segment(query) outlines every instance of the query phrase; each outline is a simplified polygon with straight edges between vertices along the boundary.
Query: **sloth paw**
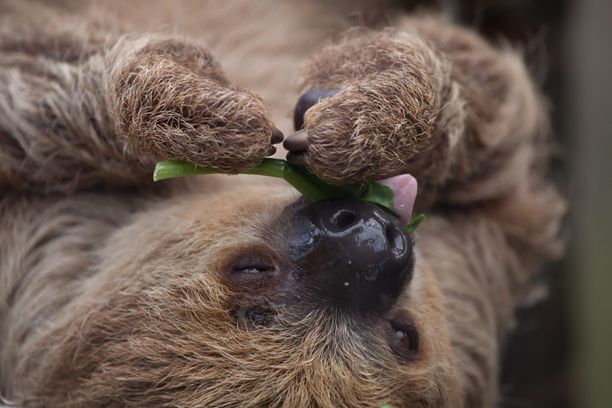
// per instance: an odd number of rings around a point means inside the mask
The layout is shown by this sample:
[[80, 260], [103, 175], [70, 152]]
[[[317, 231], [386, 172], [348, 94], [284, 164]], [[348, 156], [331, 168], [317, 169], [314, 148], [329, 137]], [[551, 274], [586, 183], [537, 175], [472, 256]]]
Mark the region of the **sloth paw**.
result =
[[226, 172], [234, 172], [255, 165], [264, 157], [274, 153], [275, 149], [272, 144], [282, 141], [282, 135], [273, 125], [268, 116], [268, 111], [261, 98], [252, 92], [232, 86], [225, 78], [219, 67], [206, 50], [196, 45], [171, 39], [153, 42], [132, 52], [131, 57], [117, 69], [112, 77], [115, 100], [115, 113], [118, 119], [120, 133], [128, 138], [128, 145], [143, 154], [147, 154], [157, 160], [184, 160], [197, 165], [213, 167]]
[[448, 81], [443, 61], [423, 43], [418, 40], [395, 39], [385, 34], [378, 34], [371, 38], [362, 38], [326, 49], [307, 66], [306, 90], [297, 103], [294, 119], [297, 133], [288, 137], [284, 145], [289, 152], [288, 160], [306, 165], [320, 177], [332, 183], [355, 182], [390, 177], [406, 171], [413, 171], [422, 154], [433, 147]]

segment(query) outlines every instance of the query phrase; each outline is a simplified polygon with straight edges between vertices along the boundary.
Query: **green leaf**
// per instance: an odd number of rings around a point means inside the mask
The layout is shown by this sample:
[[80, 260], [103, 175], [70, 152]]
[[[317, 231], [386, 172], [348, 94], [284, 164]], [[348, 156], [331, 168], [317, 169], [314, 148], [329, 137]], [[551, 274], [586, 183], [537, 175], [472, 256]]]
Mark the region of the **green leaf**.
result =
[[426, 215], [422, 213], [415, 217], [406, 227], [406, 231], [407, 229], [408, 233], [413, 233], [416, 229], [420, 223], [426, 219]]
[[322, 182], [316, 183], [298, 167], [285, 162], [285, 168], [283, 176], [284, 179], [295, 188], [305, 197], [310, 201], [315, 202], [334, 197], [333, 192], [329, 190], [328, 186]]
[[393, 190], [389, 187], [380, 183], [374, 181], [367, 184], [367, 190], [363, 196], [362, 200], [370, 203], [376, 204], [382, 207], [391, 213], [397, 215], [396, 211], [394, 210], [393, 203], [393, 199], [394, 195]]

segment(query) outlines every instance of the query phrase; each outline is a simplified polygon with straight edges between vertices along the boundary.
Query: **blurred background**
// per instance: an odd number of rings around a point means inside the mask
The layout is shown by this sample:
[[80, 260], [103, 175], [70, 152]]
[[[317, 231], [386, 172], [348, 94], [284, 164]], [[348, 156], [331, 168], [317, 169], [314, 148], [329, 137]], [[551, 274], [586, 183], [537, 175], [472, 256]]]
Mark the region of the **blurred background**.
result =
[[503, 349], [503, 371], [501, 377], [504, 408], [612, 408], [612, 240], [607, 235], [612, 229], [612, 102], [607, 100], [612, 91], [612, 0], [466, 0], [406, 1], [401, 5], [408, 10], [439, 8], [449, 13], [462, 24], [474, 28], [494, 42], [511, 45], [522, 50], [531, 70], [550, 102], [553, 127], [559, 146], [551, 172], [571, 206], [565, 227], [569, 247], [565, 259], [549, 266], [541, 279], [548, 287], [548, 294], [519, 311], [517, 328]]

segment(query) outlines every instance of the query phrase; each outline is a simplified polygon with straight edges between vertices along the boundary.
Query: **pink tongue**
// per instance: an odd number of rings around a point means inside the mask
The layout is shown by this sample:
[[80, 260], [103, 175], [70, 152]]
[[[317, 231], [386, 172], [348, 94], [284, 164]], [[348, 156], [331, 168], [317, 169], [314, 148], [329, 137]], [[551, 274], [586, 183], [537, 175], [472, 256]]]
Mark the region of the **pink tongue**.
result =
[[410, 222], [413, 208], [417, 193], [417, 181], [411, 174], [404, 174], [396, 176], [384, 180], [380, 180], [381, 183], [391, 188], [394, 193], [394, 208], [400, 216], [402, 223], [407, 224]]

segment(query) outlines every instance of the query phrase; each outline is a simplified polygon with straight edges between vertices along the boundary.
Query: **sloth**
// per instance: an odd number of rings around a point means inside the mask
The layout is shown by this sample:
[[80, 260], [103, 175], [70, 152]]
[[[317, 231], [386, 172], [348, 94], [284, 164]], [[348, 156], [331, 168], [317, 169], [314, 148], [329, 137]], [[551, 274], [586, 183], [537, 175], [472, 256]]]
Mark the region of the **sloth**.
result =
[[[137, 1], [96, 4], [66, 0], [53, 5], [20, 1], [0, 1], [0, 393], [5, 405], [41, 407], [152, 406], [211, 407], [493, 407], [499, 402], [499, 350], [512, 327], [515, 307], [530, 290], [541, 265], [563, 253], [559, 227], [566, 205], [547, 176], [551, 142], [546, 106], [518, 52], [494, 45], [437, 14], [408, 15], [381, 1], [211, 0], [201, 2]], [[407, 234], [398, 219], [374, 205], [344, 198], [310, 203], [287, 184], [256, 176], [214, 175], [152, 183], [152, 169], [159, 160], [182, 160], [233, 175], [276, 153], [305, 166], [324, 181], [337, 185], [388, 179], [409, 218], [411, 207], [429, 216], [414, 234]]]

